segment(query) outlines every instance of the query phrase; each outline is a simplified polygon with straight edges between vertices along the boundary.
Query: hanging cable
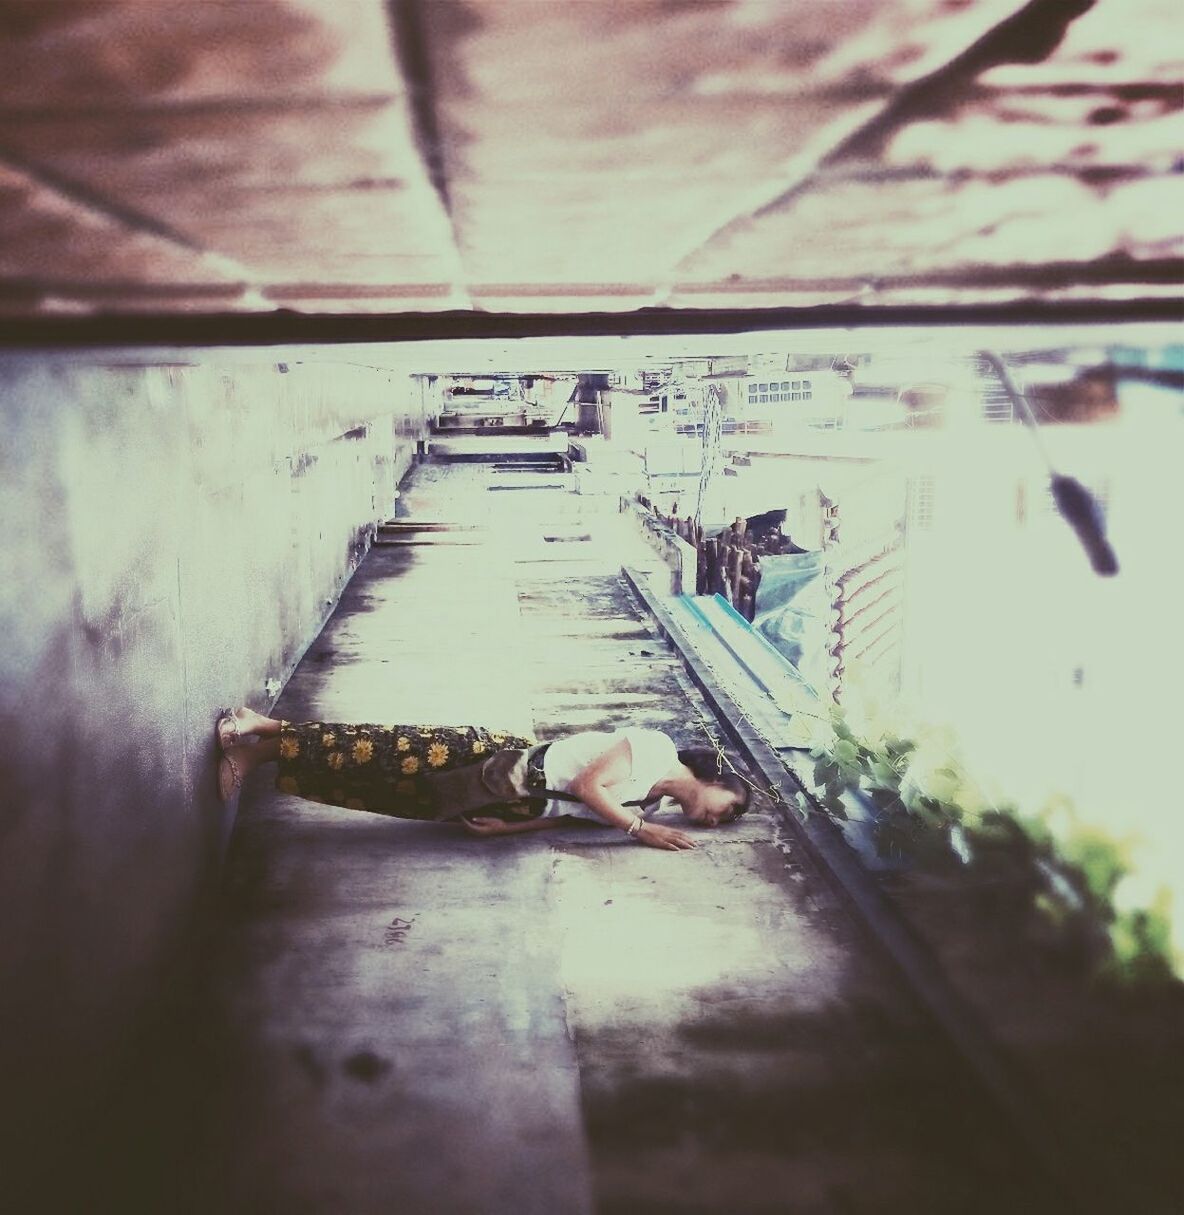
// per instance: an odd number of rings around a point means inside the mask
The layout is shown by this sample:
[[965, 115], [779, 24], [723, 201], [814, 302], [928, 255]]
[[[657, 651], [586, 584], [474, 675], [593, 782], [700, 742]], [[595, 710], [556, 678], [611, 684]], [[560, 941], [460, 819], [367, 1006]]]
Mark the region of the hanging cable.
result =
[[696, 529], [700, 526], [703, 506], [710, 481], [719, 459], [722, 430], [722, 417], [720, 393], [716, 385], [712, 384], [707, 387], [705, 395], [702, 431], [702, 452], [701, 469], [694, 515], [694, 522]]
[[1086, 552], [1095, 573], [1104, 576], [1114, 576], [1118, 571], [1117, 558], [1106, 537], [1102, 511], [1092, 493], [1078, 479], [1056, 472], [1043, 438], [1043, 434], [1025, 395], [1018, 391], [1003, 360], [991, 351], [984, 350], [979, 353], [996, 374], [1012, 405], [1027, 429], [1049, 472], [1051, 492], [1059, 512], [1073, 529]]

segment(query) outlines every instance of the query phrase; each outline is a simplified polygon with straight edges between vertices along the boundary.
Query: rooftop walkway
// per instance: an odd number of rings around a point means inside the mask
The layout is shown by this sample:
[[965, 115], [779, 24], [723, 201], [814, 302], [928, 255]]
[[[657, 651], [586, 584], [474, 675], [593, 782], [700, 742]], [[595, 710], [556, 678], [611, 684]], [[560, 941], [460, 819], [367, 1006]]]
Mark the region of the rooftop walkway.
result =
[[[229, 863], [222, 936], [211, 993], [208, 1211], [439, 1215], [642, 1215], [647, 1212], [812, 1213], [1052, 1211], [955, 1060], [804, 858], [775, 812], [762, 805], [735, 827], [703, 832], [696, 852], [663, 854], [595, 826], [501, 839], [472, 839], [451, 826], [405, 822], [280, 796], [261, 771], [245, 789]], [[486, 465], [419, 466], [402, 498], [405, 517], [470, 527], [372, 548], [275, 709], [284, 718], [497, 724], [551, 738], [572, 730], [637, 725], [664, 728], [683, 746], [720, 736], [708, 709], [633, 597], [620, 571], [627, 540], [605, 502], [500, 476]]]

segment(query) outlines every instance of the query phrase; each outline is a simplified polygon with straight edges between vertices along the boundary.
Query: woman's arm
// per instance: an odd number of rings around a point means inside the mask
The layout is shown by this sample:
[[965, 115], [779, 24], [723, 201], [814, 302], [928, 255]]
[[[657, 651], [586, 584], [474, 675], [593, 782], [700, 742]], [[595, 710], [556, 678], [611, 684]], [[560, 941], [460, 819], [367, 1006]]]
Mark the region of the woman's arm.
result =
[[567, 816], [541, 818], [515, 823], [508, 822], [494, 817], [480, 816], [473, 817], [461, 816], [459, 820], [464, 829], [471, 834], [479, 836], [488, 836], [512, 834], [550, 829], [564, 825], [567, 821]]
[[[568, 785], [568, 791], [579, 799], [608, 824], [627, 831], [638, 817], [621, 803], [611, 788], [632, 774], [632, 749], [628, 739], [623, 738], [587, 764]], [[648, 846], [665, 850], [682, 850], [696, 847], [695, 841], [683, 831], [642, 820], [642, 825], [635, 833], [637, 840]]]

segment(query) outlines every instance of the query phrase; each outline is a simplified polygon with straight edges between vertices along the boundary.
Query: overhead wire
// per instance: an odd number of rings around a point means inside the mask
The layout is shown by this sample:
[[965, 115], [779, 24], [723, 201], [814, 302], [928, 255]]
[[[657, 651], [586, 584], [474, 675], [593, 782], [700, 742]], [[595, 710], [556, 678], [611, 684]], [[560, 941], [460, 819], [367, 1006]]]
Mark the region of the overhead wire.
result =
[[703, 507], [709, 485], [719, 459], [722, 434], [722, 415], [720, 393], [716, 385], [710, 383], [705, 392], [702, 431], [702, 451], [700, 475], [694, 515], [694, 522], [696, 529], [701, 525]]
[[1116, 555], [1106, 536], [1103, 512], [1091, 491], [1077, 479], [1057, 471], [1044, 440], [1044, 436], [1026, 395], [1018, 390], [1003, 359], [992, 351], [982, 350], [979, 355], [993, 370], [1036, 447], [1049, 473], [1050, 489], [1059, 512], [1072, 528], [1086, 552], [1094, 572], [1102, 576], [1114, 576], [1119, 568]]

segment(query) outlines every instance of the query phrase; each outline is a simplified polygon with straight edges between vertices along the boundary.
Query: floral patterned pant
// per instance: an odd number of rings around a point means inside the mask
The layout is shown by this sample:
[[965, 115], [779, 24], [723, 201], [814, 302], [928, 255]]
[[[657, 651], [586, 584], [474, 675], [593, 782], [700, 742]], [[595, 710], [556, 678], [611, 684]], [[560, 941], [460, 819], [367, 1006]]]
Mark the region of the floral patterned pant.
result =
[[[276, 784], [278, 791], [318, 802], [409, 819], [434, 820], [441, 816], [431, 792], [430, 774], [482, 762], [499, 749], [532, 747], [534, 739], [481, 727], [451, 727], [432, 725], [384, 725], [364, 723], [291, 722], [281, 722], [279, 763]], [[480, 812], [506, 818], [532, 817], [525, 805], [509, 804]]]

